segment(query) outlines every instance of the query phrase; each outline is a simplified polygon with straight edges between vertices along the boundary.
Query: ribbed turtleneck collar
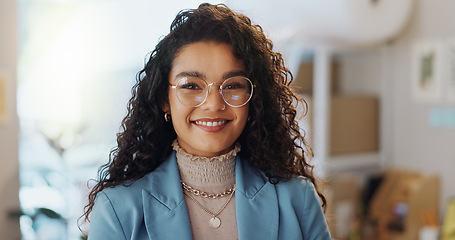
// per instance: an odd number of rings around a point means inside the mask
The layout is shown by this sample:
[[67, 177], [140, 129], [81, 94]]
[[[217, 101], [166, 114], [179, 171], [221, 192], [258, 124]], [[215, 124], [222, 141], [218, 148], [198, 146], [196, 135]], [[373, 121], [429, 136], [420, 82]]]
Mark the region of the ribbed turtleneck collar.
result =
[[176, 156], [181, 178], [182, 181], [191, 186], [202, 190], [207, 188], [224, 190], [232, 187], [235, 182], [235, 159], [237, 154], [240, 150], [240, 147], [237, 143], [234, 149], [227, 153], [219, 156], [211, 157], [204, 157], [191, 155], [179, 147], [177, 139], [172, 144], [174, 150], [176, 151]]

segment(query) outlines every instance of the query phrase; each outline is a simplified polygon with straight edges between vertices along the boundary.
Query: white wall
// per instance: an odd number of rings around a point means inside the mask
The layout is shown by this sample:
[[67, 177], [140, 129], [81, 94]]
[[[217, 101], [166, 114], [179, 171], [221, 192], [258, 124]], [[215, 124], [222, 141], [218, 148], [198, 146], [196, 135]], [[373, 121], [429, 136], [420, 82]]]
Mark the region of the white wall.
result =
[[19, 209], [18, 188], [19, 190], [18, 167], [18, 123], [16, 111], [16, 86], [17, 38], [17, 21], [16, 0], [2, 0], [0, 3], [0, 73], [7, 79], [6, 83], [7, 87], [6, 96], [0, 96], [6, 99], [8, 104], [8, 119], [0, 124], [0, 239], [20, 239], [20, 234], [18, 218], [12, 218], [8, 217], [10, 211], [15, 211]]
[[381, 88], [385, 88], [385, 93], [381, 95], [381, 107], [386, 109], [382, 118], [384, 139], [381, 143], [386, 157], [385, 161], [386, 167], [421, 172], [425, 174], [436, 175], [440, 176], [440, 212], [442, 213], [449, 197], [455, 197], [455, 173], [455, 127], [435, 127], [430, 124], [431, 111], [436, 108], [455, 109], [455, 103], [450, 103], [443, 99], [438, 102], [429, 103], [415, 101], [411, 88], [412, 69], [411, 65], [412, 53], [412, 45], [418, 40], [443, 40], [450, 39], [455, 40], [455, 17], [452, 12], [455, 7], [455, 2], [451, 0], [416, 0], [414, 12], [405, 31], [389, 43], [375, 49], [370, 49], [350, 51], [340, 55], [341, 65], [339, 89], [345, 93], [368, 93], [380, 95]]
[[390, 165], [397, 167], [421, 171], [431, 174], [439, 174], [441, 181], [441, 205], [445, 204], [449, 196], [455, 196], [455, 173], [455, 128], [434, 127], [430, 126], [429, 121], [430, 112], [435, 107], [442, 107], [455, 108], [455, 104], [442, 101], [438, 103], [417, 103], [413, 100], [410, 89], [411, 67], [411, 45], [418, 39], [441, 40], [447, 38], [455, 39], [455, 16], [452, 12], [455, 8], [455, 1], [449, 0], [418, 0], [414, 15], [406, 32], [391, 44], [390, 64], [392, 68], [391, 80], [393, 95], [393, 140], [394, 148]]

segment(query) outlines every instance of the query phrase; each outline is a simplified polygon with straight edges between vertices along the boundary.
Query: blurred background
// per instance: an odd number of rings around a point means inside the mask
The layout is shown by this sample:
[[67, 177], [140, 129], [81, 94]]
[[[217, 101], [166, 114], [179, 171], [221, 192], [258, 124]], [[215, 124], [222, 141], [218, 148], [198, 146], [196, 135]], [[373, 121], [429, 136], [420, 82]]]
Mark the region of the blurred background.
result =
[[[282, 1], [262, 0], [227, 0], [220, 2], [250, 17], [254, 23], [260, 24], [275, 44], [275, 50], [281, 52], [294, 76], [293, 89], [309, 104], [309, 113], [298, 119], [315, 152], [312, 162], [329, 201], [327, 214], [333, 239], [455, 239], [455, 186], [455, 53], [454, 0], [286, 0]], [[109, 152], [115, 145], [116, 137], [137, 72], [142, 68], [146, 57], [162, 36], [168, 33], [170, 24], [179, 10], [198, 7], [201, 1], [99, 0], [0, 0], [0, 166], [0, 239], [62, 239], [82, 239], [79, 227], [86, 231], [89, 226], [78, 219], [83, 212], [87, 194], [100, 165], [108, 161]], [[306, 110], [298, 105], [301, 114]]]

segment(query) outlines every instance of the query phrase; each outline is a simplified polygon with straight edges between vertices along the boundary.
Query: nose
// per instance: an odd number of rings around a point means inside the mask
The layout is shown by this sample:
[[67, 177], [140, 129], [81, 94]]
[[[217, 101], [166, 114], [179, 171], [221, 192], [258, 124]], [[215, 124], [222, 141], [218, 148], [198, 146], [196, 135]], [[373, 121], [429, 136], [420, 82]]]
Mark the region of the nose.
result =
[[[224, 110], [226, 106], [224, 105], [226, 104], [223, 98], [219, 89], [222, 85], [219, 83], [212, 83], [208, 85], [208, 89], [207, 97], [204, 103], [201, 107], [208, 110], [216, 111], [220, 110]], [[214, 86], [214, 85], [218, 85], [219, 86]], [[212, 88], [213, 85], [213, 90]]]

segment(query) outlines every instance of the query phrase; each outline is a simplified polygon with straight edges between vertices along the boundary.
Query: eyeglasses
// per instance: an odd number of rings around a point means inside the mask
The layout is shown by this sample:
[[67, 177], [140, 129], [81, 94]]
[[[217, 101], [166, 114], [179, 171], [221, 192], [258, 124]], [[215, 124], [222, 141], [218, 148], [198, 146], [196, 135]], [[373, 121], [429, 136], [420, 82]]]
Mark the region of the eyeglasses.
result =
[[219, 85], [219, 92], [226, 104], [233, 107], [241, 107], [248, 103], [252, 96], [254, 86], [248, 78], [240, 76], [231, 77], [223, 81], [223, 83], [213, 83], [207, 84], [207, 82], [201, 78], [189, 76], [186, 76], [179, 79], [176, 85], [171, 85], [172, 88], [176, 89], [176, 95], [180, 102], [185, 105], [191, 107], [199, 107], [205, 102], [210, 92], [210, 85]]

